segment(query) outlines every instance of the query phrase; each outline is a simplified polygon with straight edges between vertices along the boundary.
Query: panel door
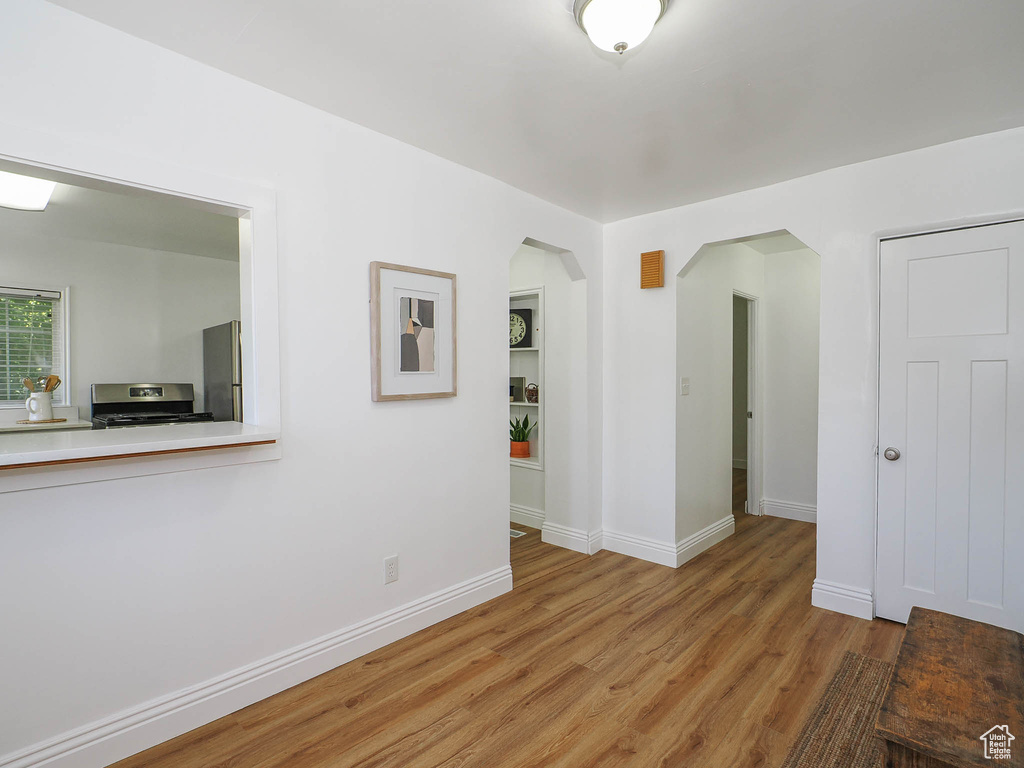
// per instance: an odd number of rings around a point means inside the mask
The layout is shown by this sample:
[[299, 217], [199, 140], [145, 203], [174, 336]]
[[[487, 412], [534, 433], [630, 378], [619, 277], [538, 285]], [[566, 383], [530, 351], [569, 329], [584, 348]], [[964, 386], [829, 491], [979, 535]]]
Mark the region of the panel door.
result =
[[1021, 631], [1024, 625], [1024, 330], [1024, 221], [883, 242], [881, 254], [878, 505], [876, 607], [877, 615], [905, 623], [914, 604]]

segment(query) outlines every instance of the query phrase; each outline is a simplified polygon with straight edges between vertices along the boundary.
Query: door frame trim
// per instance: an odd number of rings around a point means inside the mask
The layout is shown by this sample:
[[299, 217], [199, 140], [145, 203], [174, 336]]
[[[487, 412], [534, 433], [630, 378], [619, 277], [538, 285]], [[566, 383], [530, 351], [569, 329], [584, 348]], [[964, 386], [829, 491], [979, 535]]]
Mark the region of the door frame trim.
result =
[[881, 339], [881, 299], [882, 285], [881, 276], [882, 268], [881, 249], [884, 243], [889, 241], [1013, 223], [1024, 222], [1024, 210], [995, 215], [968, 217], [950, 222], [876, 232], [874, 236], [876, 243], [875, 256], [876, 302], [874, 319], [875, 323], [875, 351], [874, 360], [876, 368], [875, 385], [875, 421], [874, 452], [875, 458], [873, 535], [874, 541], [872, 571], [873, 578], [872, 593], [872, 617], [877, 615], [879, 576], [878, 572], [879, 556], [879, 517], [880, 513], [879, 494], [880, 451]]

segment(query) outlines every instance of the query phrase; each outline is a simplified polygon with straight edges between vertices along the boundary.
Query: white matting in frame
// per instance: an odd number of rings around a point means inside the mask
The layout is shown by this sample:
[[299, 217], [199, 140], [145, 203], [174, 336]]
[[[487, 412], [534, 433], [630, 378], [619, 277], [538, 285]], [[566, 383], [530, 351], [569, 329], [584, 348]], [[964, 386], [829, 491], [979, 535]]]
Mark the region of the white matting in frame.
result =
[[370, 262], [371, 360], [371, 393], [373, 401], [425, 399], [457, 396], [456, 278], [455, 274], [379, 262]]

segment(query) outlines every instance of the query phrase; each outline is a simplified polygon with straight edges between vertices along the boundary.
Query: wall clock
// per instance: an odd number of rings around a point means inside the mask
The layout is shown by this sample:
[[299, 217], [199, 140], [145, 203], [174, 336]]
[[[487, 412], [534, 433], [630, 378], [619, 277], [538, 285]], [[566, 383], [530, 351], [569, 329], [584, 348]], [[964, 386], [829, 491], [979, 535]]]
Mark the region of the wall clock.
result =
[[510, 324], [509, 343], [510, 348], [532, 347], [532, 309], [511, 309], [509, 313]]

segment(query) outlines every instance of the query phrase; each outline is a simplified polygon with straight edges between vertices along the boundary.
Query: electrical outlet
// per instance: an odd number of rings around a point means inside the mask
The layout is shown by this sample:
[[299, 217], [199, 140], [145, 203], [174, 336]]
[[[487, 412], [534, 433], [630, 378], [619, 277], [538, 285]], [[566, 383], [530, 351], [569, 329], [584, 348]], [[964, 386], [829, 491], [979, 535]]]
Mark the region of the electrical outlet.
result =
[[681, 378], [679, 385], [679, 396], [686, 396], [690, 394], [690, 378]]
[[399, 559], [398, 554], [384, 559], [384, 583], [387, 584], [395, 582], [399, 579]]

